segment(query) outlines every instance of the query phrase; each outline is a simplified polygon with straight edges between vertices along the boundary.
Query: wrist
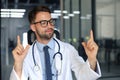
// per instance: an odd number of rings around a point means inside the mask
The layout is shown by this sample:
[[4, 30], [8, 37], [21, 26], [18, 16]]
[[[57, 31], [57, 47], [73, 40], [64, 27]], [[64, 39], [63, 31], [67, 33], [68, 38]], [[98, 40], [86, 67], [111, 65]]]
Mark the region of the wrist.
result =
[[18, 62], [14, 62], [14, 66], [17, 67], [22, 67], [23, 64]]
[[16, 72], [21, 72], [22, 71], [22, 67], [23, 65], [24, 64], [20, 63], [15, 62], [14, 64], [14, 68]]
[[19, 77], [20, 78], [21, 78], [22, 70], [22, 68], [23, 64], [21, 63], [14, 63], [14, 69], [17, 74]]
[[97, 59], [96, 58], [94, 59], [88, 59], [90, 66], [91, 69], [95, 70], [96, 68], [97, 63]]
[[91, 63], [96, 63], [97, 62], [97, 58], [89, 58], [88, 56], [88, 61]]

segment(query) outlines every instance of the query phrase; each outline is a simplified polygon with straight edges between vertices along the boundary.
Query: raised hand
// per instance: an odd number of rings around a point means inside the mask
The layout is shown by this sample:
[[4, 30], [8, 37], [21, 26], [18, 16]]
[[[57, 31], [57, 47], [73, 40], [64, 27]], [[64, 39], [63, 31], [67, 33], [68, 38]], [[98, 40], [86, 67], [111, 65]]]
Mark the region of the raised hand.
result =
[[96, 64], [97, 60], [96, 58], [98, 50], [98, 45], [95, 43], [93, 35], [93, 31], [91, 29], [90, 34], [90, 39], [86, 42], [82, 42], [82, 44], [88, 57], [88, 60], [90, 64], [92, 69], [95, 69]]
[[20, 78], [21, 75], [23, 62], [28, 50], [30, 46], [31, 45], [27, 45], [25, 49], [24, 48], [22, 44], [21, 43], [20, 36], [17, 36], [17, 46], [16, 47], [12, 52], [14, 60], [14, 68], [17, 73], [19, 76]]
[[17, 44], [16, 48], [12, 51], [14, 59], [15, 62], [22, 63], [26, 55], [29, 48], [29, 46], [28, 44], [24, 50], [24, 48], [22, 44], [21, 43], [20, 36], [17, 36]]

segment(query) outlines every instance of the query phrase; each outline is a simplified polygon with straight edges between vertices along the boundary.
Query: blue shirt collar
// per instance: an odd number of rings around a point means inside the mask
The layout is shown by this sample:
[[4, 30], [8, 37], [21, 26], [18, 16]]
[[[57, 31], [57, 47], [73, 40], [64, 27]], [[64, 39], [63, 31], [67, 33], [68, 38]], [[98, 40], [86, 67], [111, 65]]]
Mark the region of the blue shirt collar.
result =
[[[54, 49], [55, 47], [55, 40], [54, 42], [53, 38], [48, 42], [47, 47], [48, 45], [50, 49]], [[36, 40], [36, 44], [40, 51], [43, 51], [43, 47], [47, 45], [41, 43], [37, 41]]]

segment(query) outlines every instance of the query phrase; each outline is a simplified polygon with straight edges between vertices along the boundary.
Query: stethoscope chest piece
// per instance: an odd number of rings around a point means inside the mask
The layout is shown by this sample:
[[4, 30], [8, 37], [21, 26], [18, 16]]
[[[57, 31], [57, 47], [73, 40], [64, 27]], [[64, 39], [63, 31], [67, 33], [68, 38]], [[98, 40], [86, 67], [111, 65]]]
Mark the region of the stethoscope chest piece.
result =
[[40, 69], [38, 65], [35, 65], [34, 67], [34, 71], [39, 71]]

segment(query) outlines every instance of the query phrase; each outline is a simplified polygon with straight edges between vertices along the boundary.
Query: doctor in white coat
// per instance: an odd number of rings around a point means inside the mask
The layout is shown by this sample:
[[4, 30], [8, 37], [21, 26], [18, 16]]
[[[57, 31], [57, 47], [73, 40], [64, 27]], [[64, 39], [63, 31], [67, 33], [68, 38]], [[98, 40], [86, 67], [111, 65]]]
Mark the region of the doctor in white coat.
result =
[[[41, 48], [42, 48], [47, 45], [50, 46], [50, 49], [49, 49], [51, 57], [52, 73], [53, 73], [52, 80], [73, 80], [72, 74], [72, 70], [73, 71], [77, 80], [94, 80], [98, 79], [101, 75], [100, 67], [99, 66], [96, 56], [97, 56], [98, 48], [97, 44], [94, 41], [93, 33], [91, 29], [90, 34], [90, 40], [89, 38], [88, 42], [83, 42], [82, 44], [85, 50], [88, 57], [87, 61], [86, 62], [78, 55], [78, 51], [71, 45], [67, 43], [61, 41], [55, 38], [53, 38], [54, 30], [54, 26], [55, 22], [54, 19], [51, 18], [51, 14], [50, 9], [45, 6], [37, 6], [39, 7], [35, 7], [31, 12], [30, 10], [29, 17], [30, 26], [32, 30], [33, 32], [34, 30], [36, 37], [36, 41], [31, 46], [29, 45], [27, 45], [25, 49], [21, 43], [20, 38], [21, 37], [17, 36], [17, 44], [16, 48], [12, 51], [14, 59], [14, 61], [13, 70], [11, 71], [10, 80], [46, 80], [45, 77], [45, 69], [44, 64], [45, 66], [44, 59], [44, 53]], [[59, 54], [55, 55], [55, 53], [57, 53], [57, 52], [61, 53], [61, 55]], [[53, 58], [54, 55], [56, 56]], [[62, 56], [62, 60], [61, 58]]]

